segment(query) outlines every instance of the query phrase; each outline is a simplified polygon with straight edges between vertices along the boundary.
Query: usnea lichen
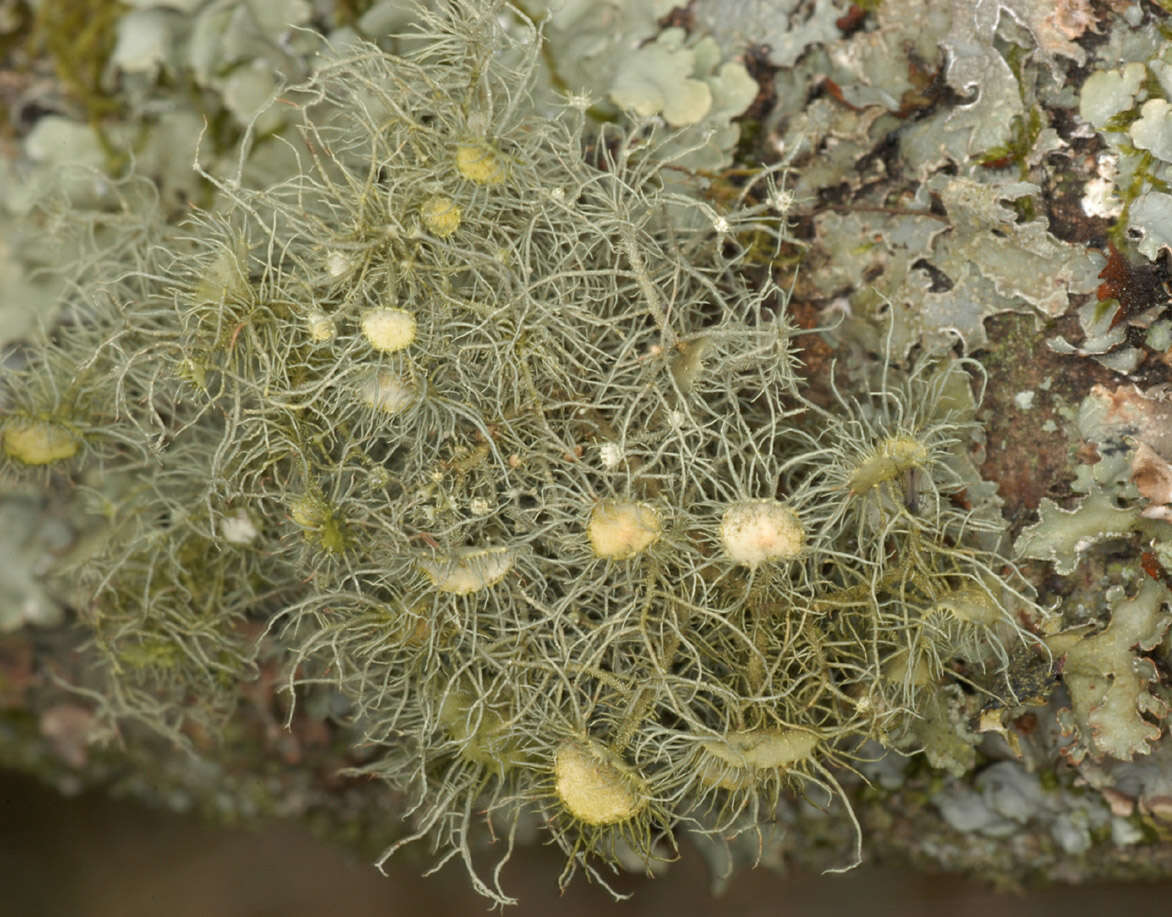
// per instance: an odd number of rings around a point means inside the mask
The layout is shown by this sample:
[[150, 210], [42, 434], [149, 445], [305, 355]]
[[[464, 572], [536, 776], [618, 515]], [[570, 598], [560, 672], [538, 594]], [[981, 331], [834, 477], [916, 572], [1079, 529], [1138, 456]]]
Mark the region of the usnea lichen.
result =
[[137, 717], [183, 741], [183, 721], [228, 717], [239, 680], [255, 673], [255, 630], [285, 663], [293, 696], [337, 690], [349, 705], [345, 718], [372, 753], [361, 771], [413, 792], [413, 834], [466, 863], [476, 889], [499, 902], [510, 901], [495, 870], [487, 881], [472, 856], [473, 813], [487, 810], [511, 840], [523, 812], [538, 811], [568, 858], [563, 882], [580, 868], [599, 881], [624, 857], [649, 864], [672, 855], [684, 825], [721, 837], [769, 817], [782, 791], [823, 787], [850, 805], [837, 777], [869, 739], [898, 747], [926, 694], [947, 678], [1000, 694], [1011, 650], [1032, 643], [1019, 621], [1032, 607], [1009, 564], [980, 544], [994, 523], [966, 508], [956, 467], [975, 422], [950, 392], [971, 385], [968, 362], [924, 361], [901, 373], [889, 365], [859, 392], [818, 403], [798, 377], [794, 330], [781, 289], [747, 271], [751, 248], [787, 237], [778, 166], [741, 178], [719, 210], [695, 188], [680, 191], [676, 141], [638, 121], [591, 132], [580, 106], [534, 95], [537, 30], [506, 31], [493, 11], [459, 2], [444, 14], [418, 11], [419, 32], [401, 57], [361, 45], [321, 65], [312, 81], [289, 94], [303, 115], [300, 173], [259, 191], [210, 177], [227, 203], [149, 245], [114, 248], [95, 281], [72, 292], [75, 316], [8, 382], [4, 442], [9, 464], [96, 468], [125, 484], [111, 513], [105, 550], [85, 564], [86, 623], [110, 676], [106, 714]]

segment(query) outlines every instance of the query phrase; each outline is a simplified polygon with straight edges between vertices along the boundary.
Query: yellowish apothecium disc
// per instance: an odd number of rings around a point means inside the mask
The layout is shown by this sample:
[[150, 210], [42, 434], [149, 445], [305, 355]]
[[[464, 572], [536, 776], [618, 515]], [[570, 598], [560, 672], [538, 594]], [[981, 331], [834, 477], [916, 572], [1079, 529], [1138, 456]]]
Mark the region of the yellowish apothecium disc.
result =
[[501, 153], [486, 144], [463, 144], [457, 147], [455, 159], [457, 169], [465, 178], [478, 184], [493, 185], [502, 183], [507, 176], [507, 164]]
[[451, 554], [420, 560], [418, 565], [439, 591], [459, 595], [466, 595], [494, 585], [505, 577], [513, 565], [513, 553], [504, 547], [466, 548]]
[[704, 784], [731, 790], [745, 789], [756, 783], [766, 772], [783, 770], [809, 757], [819, 745], [820, 737], [815, 733], [799, 729], [759, 729], [733, 732], [720, 739], [706, 741], [701, 744], [705, 753], [697, 774]]
[[795, 512], [784, 504], [776, 500], [755, 500], [732, 504], [723, 515], [720, 531], [721, 540], [728, 557], [736, 563], [754, 567], [766, 562], [796, 558], [803, 548], [805, 532]]
[[382, 370], [372, 374], [358, 386], [358, 396], [363, 403], [380, 412], [391, 415], [401, 412], [411, 405], [417, 395], [414, 387], [390, 370]]
[[925, 465], [930, 459], [929, 448], [915, 438], [905, 435], [889, 437], [879, 444], [875, 451], [855, 468], [848, 481], [848, 489], [852, 495], [859, 495], [886, 481], [894, 479], [906, 471]]
[[636, 775], [611, 752], [594, 740], [571, 740], [562, 744], [556, 752], [554, 768], [555, 788], [560, 801], [573, 816], [585, 823], [596, 826], [615, 824], [632, 818], [644, 808], [646, 800]]
[[326, 313], [319, 310], [313, 310], [306, 317], [306, 326], [312, 340], [319, 343], [331, 340], [336, 335], [336, 324], [333, 318]]
[[290, 517], [296, 524], [304, 528], [312, 529], [321, 526], [328, 516], [328, 509], [325, 503], [320, 499], [308, 494], [296, 496], [288, 505]]
[[881, 674], [885, 680], [897, 685], [907, 683], [916, 686], [926, 686], [936, 680], [933, 674], [931, 665], [926, 655], [918, 653], [913, 658], [909, 650], [905, 648], [897, 651], [887, 658], [881, 669]]
[[657, 540], [661, 534], [662, 528], [660, 516], [650, 504], [625, 501], [610, 500], [601, 502], [594, 507], [586, 529], [596, 556], [611, 559], [624, 559], [638, 554]]
[[459, 227], [462, 215], [461, 208], [450, 198], [444, 195], [434, 195], [422, 203], [420, 210], [421, 219], [428, 230], [436, 236], [445, 238], [453, 234]]
[[748, 767], [759, 770], [785, 767], [807, 758], [821, 740], [816, 733], [800, 729], [756, 729], [730, 733], [720, 740], [703, 742], [703, 746], [706, 751], [735, 767]]
[[368, 311], [362, 317], [361, 323], [363, 334], [374, 349], [384, 352], [395, 352], [406, 348], [414, 341], [416, 333], [416, 319], [411, 313], [401, 309], [389, 308], [381, 308]]
[[51, 422], [26, 419], [18, 419], [8, 422], [3, 431], [3, 449], [9, 457], [26, 465], [42, 465], [69, 458], [76, 454], [80, 446], [79, 438], [66, 428]]

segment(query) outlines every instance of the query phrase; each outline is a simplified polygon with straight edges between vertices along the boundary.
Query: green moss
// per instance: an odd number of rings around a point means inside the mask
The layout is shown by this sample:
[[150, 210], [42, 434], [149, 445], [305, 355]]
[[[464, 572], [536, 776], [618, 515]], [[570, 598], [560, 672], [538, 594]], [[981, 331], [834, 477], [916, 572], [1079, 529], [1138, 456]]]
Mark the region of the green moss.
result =
[[128, 11], [128, 6], [119, 0], [43, 0], [37, 6], [34, 27], [35, 41], [45, 49], [54, 62], [58, 77], [65, 89], [81, 106], [110, 159], [111, 170], [117, 172], [122, 163], [120, 154], [109, 141], [103, 128], [103, 121], [121, 110], [121, 104], [115, 93], [105, 90], [103, 77], [116, 41], [117, 22]]
[[[1015, 167], [1021, 180], [1028, 180], [1030, 169], [1028, 160], [1041, 132], [1048, 122], [1040, 106], [1032, 105], [1024, 117], [1019, 115], [1013, 118], [1010, 130], [1010, 138], [1006, 143], [987, 150], [977, 157], [977, 161], [987, 168], [1001, 169]], [[1033, 196], [1027, 195], [1013, 199], [1012, 204], [1021, 222], [1031, 222], [1037, 215]]]

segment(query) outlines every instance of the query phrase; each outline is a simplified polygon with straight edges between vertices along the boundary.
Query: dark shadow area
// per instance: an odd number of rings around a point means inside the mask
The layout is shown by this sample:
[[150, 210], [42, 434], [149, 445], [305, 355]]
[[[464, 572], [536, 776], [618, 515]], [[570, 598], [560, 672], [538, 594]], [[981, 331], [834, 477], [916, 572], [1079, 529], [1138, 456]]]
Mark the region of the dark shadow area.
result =
[[[486, 903], [470, 891], [459, 864], [450, 866], [434, 877], [421, 878], [414, 867], [392, 864], [386, 879], [369, 866], [321, 844], [294, 824], [270, 823], [257, 830], [216, 830], [182, 817], [92, 795], [67, 799], [25, 777], [0, 773], [0, 913], [59, 917], [287, 917], [422, 915], [440, 917], [487, 912]], [[556, 850], [543, 847], [521, 851], [506, 871], [505, 887], [523, 901], [511, 914], [594, 917], [598, 914], [746, 917], [861, 915], [872, 917], [1097, 917], [1167, 915], [1172, 884], [1052, 888], [1022, 896], [998, 893], [976, 882], [888, 870], [861, 869], [846, 876], [784, 878], [762, 869], [741, 875], [721, 899], [712, 899], [701, 859], [691, 851], [660, 880], [633, 877], [624, 883], [636, 896], [620, 905], [580, 878], [561, 896], [555, 884], [563, 860]]]

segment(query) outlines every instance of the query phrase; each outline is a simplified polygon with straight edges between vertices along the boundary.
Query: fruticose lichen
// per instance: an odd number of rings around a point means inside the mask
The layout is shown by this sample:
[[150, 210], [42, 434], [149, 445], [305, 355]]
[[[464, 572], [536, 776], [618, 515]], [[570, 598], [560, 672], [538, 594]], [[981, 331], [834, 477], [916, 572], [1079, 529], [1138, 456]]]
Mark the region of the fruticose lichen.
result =
[[[944, 723], [937, 694], [943, 683], [1005, 705], [1018, 700], [1009, 672], [1023, 657], [1048, 670], [1029, 588], [997, 549], [1006, 527], [990, 500], [970, 502], [981, 371], [971, 360], [924, 355], [906, 364], [896, 316], [880, 358], [813, 391], [799, 375], [798, 344], [785, 293], [754, 265], [790, 241], [782, 165], [730, 175], [714, 195], [682, 164], [694, 141], [635, 115], [596, 128], [579, 96], [542, 92], [539, 29], [481, 4], [457, 1], [440, 13], [416, 8], [398, 54], [356, 41], [318, 61], [314, 76], [256, 115], [251, 139], [297, 117], [300, 134], [283, 135], [292, 174], [254, 189], [243, 177], [247, 143], [235, 178], [204, 171], [216, 201], [174, 229], [157, 226], [128, 181], [105, 188], [120, 205], [85, 221], [86, 276], [66, 288], [67, 320], [21, 353], [25, 365], [5, 376], [4, 463], [9, 474], [71, 482], [104, 517], [95, 550], [76, 567], [78, 610], [106, 677], [102, 717], [140, 720], [185, 744], [192, 726], [219, 727], [262, 660], [281, 667], [297, 704], [329, 694], [366, 758], [355, 770], [412, 795], [410, 839], [428, 838], [444, 861], [461, 857], [477, 890], [499, 903], [513, 900], [472, 855], [477, 812], [504, 829], [496, 861], [507, 860], [520, 821], [536, 812], [568, 857], [563, 882], [580, 868], [599, 881], [621, 861], [651, 865], [674, 855], [679, 834], [694, 829], [718, 844], [769, 819], [788, 790], [840, 798], [858, 835], [842, 866], [861, 860], [861, 832], [839, 778], [875, 746], [913, 751], [926, 741], [917, 716]], [[1006, 226], [1017, 185], [980, 190], [959, 179], [932, 184], [952, 202], [957, 246], [993, 229], [962, 224], [963, 204]], [[1030, 223], [1008, 235], [1055, 253], [1042, 227]]]

